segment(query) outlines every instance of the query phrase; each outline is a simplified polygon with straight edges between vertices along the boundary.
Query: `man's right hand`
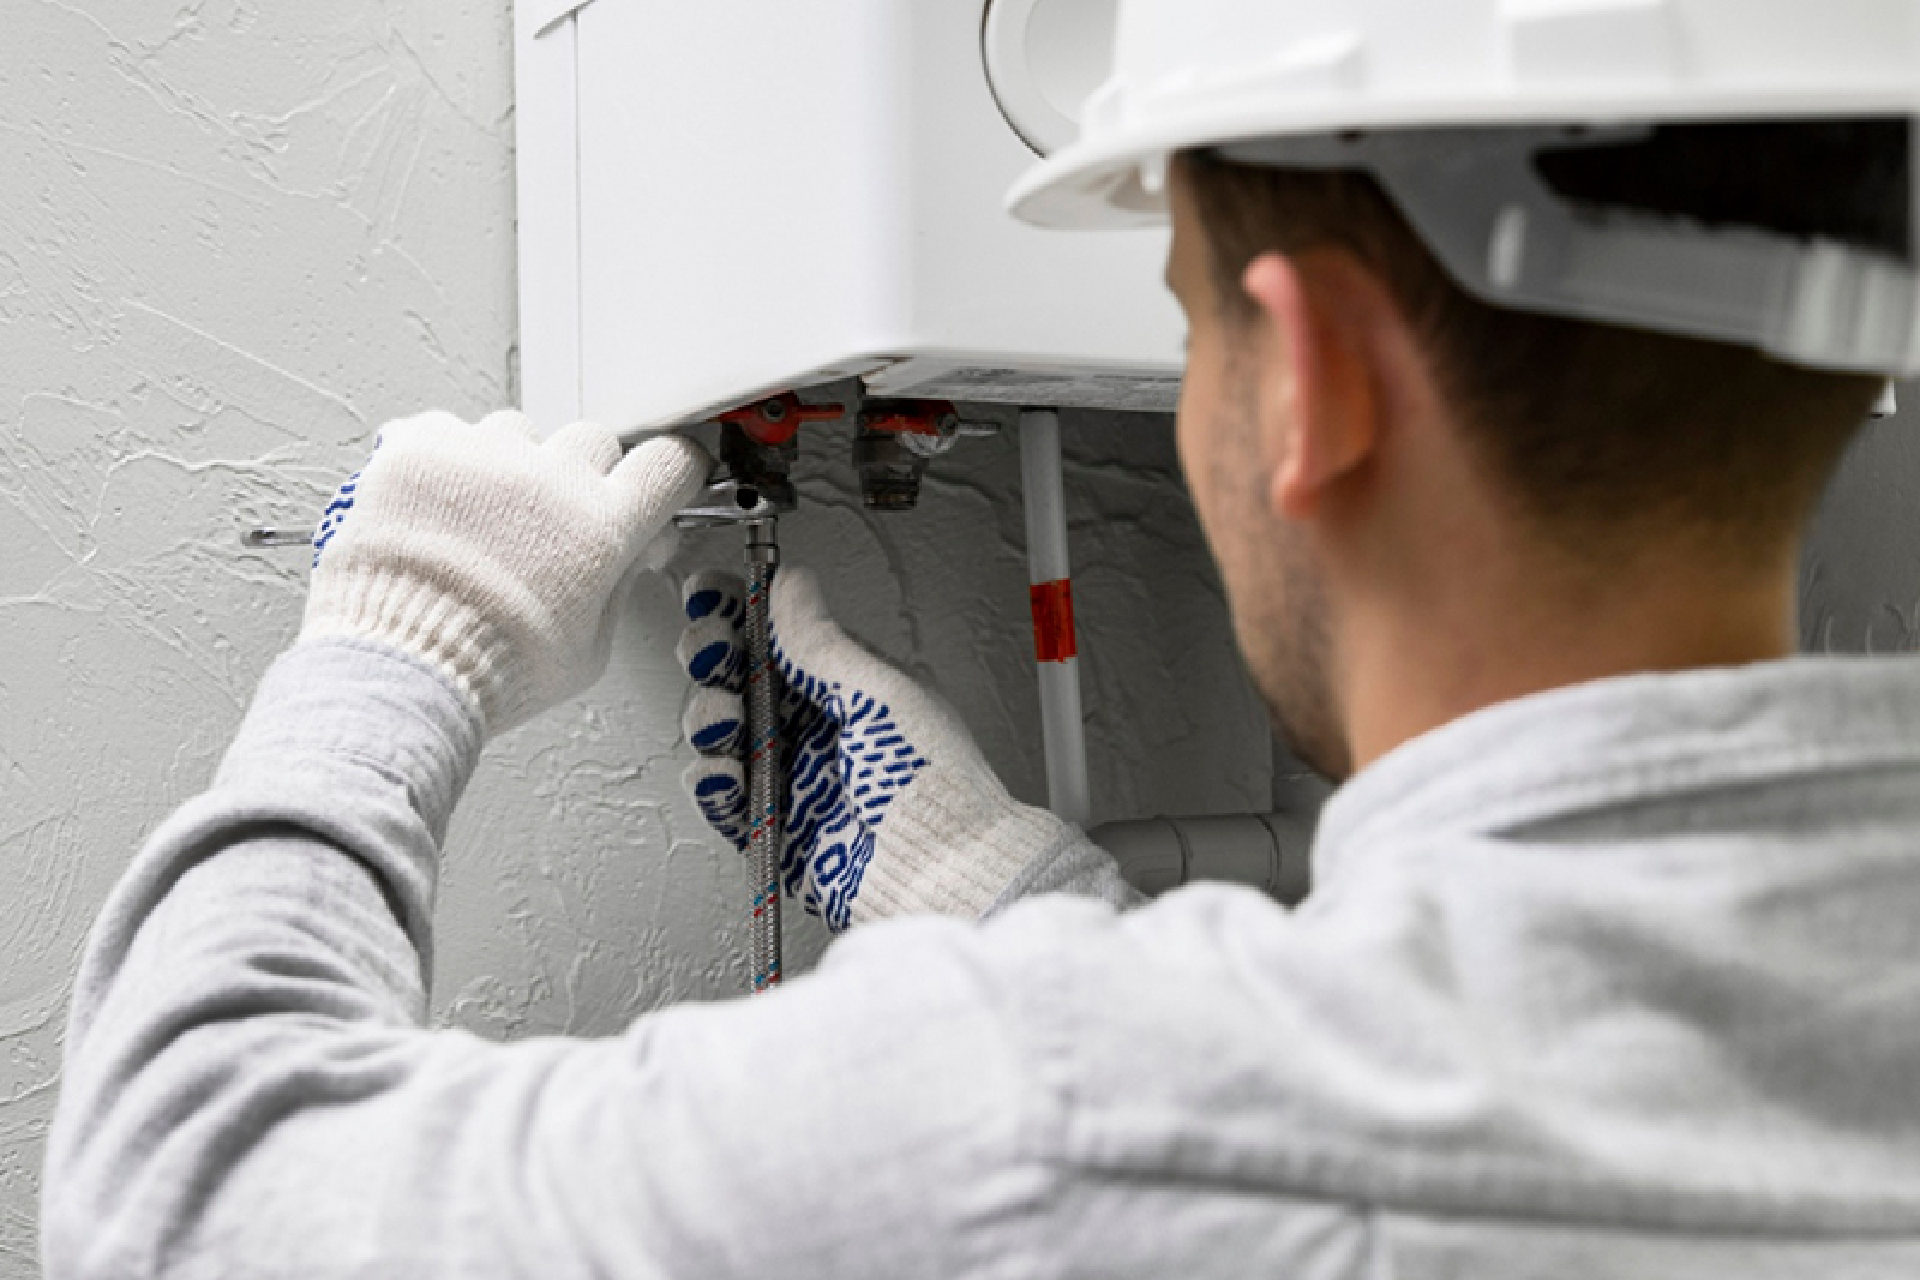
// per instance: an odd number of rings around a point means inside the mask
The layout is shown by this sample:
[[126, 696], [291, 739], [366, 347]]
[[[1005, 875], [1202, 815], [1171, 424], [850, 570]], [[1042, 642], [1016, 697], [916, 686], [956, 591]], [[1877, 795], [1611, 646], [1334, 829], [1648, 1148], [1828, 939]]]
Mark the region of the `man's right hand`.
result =
[[[786, 569], [775, 579], [770, 602], [775, 663], [784, 686], [780, 717], [785, 835], [781, 874], [786, 890], [838, 932], [856, 921], [912, 911], [978, 917], [1031, 861], [1058, 846], [1071, 830], [1047, 812], [1014, 801], [990, 770], [958, 715], [939, 698], [849, 638], [828, 615], [815, 578], [805, 569]], [[745, 770], [744, 657], [740, 633], [745, 588], [738, 577], [709, 570], [690, 578], [684, 595], [689, 623], [678, 652], [696, 685], [683, 717], [686, 735], [701, 757], [687, 770], [685, 783], [709, 823], [744, 851], [749, 823]]]

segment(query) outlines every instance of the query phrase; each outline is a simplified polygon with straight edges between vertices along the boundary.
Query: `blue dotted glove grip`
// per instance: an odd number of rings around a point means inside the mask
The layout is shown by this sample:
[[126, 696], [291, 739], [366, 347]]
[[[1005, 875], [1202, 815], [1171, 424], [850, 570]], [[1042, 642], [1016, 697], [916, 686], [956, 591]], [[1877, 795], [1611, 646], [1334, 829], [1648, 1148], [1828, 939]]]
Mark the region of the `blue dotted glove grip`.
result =
[[[823, 678], [800, 662], [783, 639], [781, 616], [774, 619], [774, 660], [785, 687], [780, 716], [785, 834], [781, 871], [784, 889], [837, 932], [851, 924], [851, 908], [874, 854], [887, 809], [927, 764], [887, 704], [868, 691]], [[688, 739], [703, 756], [688, 773], [688, 789], [709, 823], [738, 848], [744, 848], [748, 825], [738, 697], [740, 584], [725, 574], [701, 574], [689, 582], [686, 597], [689, 626], [680, 654], [696, 686], [685, 721]], [[805, 621], [830, 626], [823, 618]]]

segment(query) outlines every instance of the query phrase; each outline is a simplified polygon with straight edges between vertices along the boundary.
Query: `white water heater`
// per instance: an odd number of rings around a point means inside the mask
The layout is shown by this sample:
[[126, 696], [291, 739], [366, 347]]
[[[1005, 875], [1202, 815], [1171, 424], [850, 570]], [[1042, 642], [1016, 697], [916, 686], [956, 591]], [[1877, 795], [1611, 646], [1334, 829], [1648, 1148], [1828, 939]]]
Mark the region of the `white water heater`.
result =
[[695, 421], [773, 393], [858, 376], [875, 396], [1171, 411], [1179, 388], [1182, 322], [1158, 282], [1167, 246], [1164, 231], [1053, 233], [1018, 224], [1002, 208], [1007, 187], [1040, 154], [1073, 137], [1078, 105], [1106, 72], [1117, 0], [522, 0], [516, 5], [522, 402], [537, 421], [595, 418], [627, 434]]

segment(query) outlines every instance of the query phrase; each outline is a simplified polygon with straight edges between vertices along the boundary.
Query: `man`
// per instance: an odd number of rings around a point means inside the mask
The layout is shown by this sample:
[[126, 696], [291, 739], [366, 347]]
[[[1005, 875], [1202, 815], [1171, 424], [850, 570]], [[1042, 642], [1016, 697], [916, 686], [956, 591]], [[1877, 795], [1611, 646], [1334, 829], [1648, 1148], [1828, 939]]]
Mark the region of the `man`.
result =
[[[323, 523], [302, 639], [270, 672], [213, 788], [155, 834], [100, 919], [79, 982], [45, 1193], [49, 1275], [1182, 1276], [1895, 1276], [1920, 1270], [1920, 682], [1909, 662], [1792, 658], [1795, 553], [1825, 475], [1889, 377], [1913, 370], [1912, 184], [1915, 4], [1781, 4], [1358, 6], [1331, 32], [1314, 4], [1133, 0], [1086, 138], [1021, 191], [1031, 217], [1133, 218], [1171, 198], [1171, 280], [1193, 325], [1179, 447], [1253, 673], [1294, 743], [1345, 783], [1322, 820], [1311, 901], [1293, 914], [1246, 890], [1195, 886], [1142, 906], [1077, 832], [1006, 797], [950, 710], [837, 632], [803, 570], [775, 585], [776, 649], [792, 702], [791, 887], [849, 934], [815, 973], [764, 999], [649, 1014], [619, 1040], [491, 1045], [421, 1027], [437, 840], [484, 736], [553, 704], [598, 671], [613, 588], [705, 467], [685, 441], [658, 439], [628, 455], [591, 426], [536, 444], [516, 417], [396, 423]], [[689, 592], [693, 789], [720, 830], [739, 836], [737, 596], [710, 577]]]

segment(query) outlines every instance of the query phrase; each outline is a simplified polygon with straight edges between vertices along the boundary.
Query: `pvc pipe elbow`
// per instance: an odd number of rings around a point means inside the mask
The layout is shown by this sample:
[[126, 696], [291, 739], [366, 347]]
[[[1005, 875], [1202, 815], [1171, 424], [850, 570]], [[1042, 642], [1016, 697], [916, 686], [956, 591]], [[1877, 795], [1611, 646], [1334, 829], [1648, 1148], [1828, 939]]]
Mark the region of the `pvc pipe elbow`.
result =
[[1198, 817], [1164, 817], [1142, 821], [1109, 823], [1092, 830], [1089, 838], [1115, 858], [1124, 879], [1150, 897], [1195, 881], [1227, 882], [1258, 888], [1289, 908], [1304, 900], [1311, 886], [1310, 851], [1317, 813], [1272, 813], [1268, 814]]

